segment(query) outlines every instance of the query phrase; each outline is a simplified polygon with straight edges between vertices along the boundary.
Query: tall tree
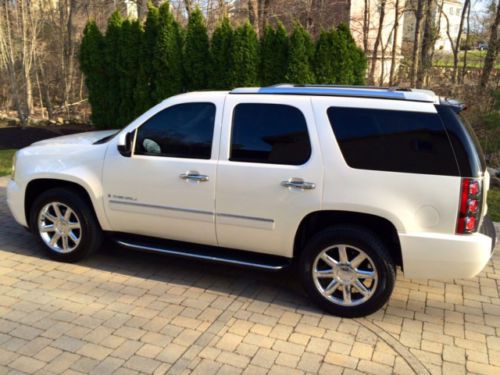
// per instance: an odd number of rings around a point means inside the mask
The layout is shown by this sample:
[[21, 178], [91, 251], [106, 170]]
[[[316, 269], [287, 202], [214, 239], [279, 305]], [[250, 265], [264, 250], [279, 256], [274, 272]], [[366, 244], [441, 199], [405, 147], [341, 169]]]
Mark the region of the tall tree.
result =
[[91, 119], [93, 124], [98, 128], [104, 128], [108, 125], [106, 113], [108, 109], [106, 104], [107, 86], [106, 88], [107, 81], [104, 57], [104, 38], [94, 21], [89, 21], [85, 27], [80, 48], [80, 52], [79, 56], [81, 69], [85, 76], [85, 82], [88, 92], [88, 100], [92, 109]]
[[470, 5], [470, 0], [464, 0], [464, 6], [462, 10], [460, 21], [458, 30], [453, 49], [453, 63], [452, 82], [455, 83], [457, 82], [458, 74], [458, 69], [459, 57], [460, 47], [465, 19], [467, 12], [467, 10]]
[[127, 19], [122, 24], [119, 47], [120, 48], [119, 71], [119, 76], [120, 82], [119, 89], [120, 101], [119, 114], [117, 122], [120, 127], [125, 126], [140, 113], [136, 113], [134, 94], [137, 83], [137, 72], [140, 62], [140, 45], [142, 37], [142, 28], [138, 20], [132, 21]]
[[140, 55], [140, 64], [138, 68], [138, 75], [136, 88], [134, 93], [135, 103], [135, 113], [139, 114], [144, 112], [156, 103], [156, 99], [152, 96], [155, 91], [155, 83], [156, 79], [155, 75], [155, 71], [153, 67], [154, 54], [159, 32], [159, 10], [150, 3], [148, 6], [148, 12], [142, 36], [141, 46], [138, 48]]
[[230, 75], [228, 74], [232, 69], [232, 56], [231, 54], [233, 46], [233, 30], [227, 17], [226, 16], [214, 31], [211, 42], [211, 56], [212, 68], [210, 80], [210, 87], [214, 89], [230, 89], [232, 84]]
[[232, 65], [232, 84], [234, 87], [241, 86], [253, 86], [258, 85], [259, 59], [259, 46], [257, 36], [255, 31], [250, 23], [246, 22], [244, 25], [237, 28], [234, 34], [233, 44], [231, 57]]
[[[382, 41], [382, 34], [384, 26], [385, 11], [387, 0], [380, 0], [379, 13], [379, 18], [376, 37], [372, 52], [371, 65], [369, 76], [369, 80], [370, 84], [374, 84], [375, 78], [374, 78], [376, 66], [378, 58], [378, 50], [380, 45]], [[385, 63], [381, 60], [381, 64]]]
[[290, 38], [290, 43], [288, 63], [285, 77], [288, 82], [302, 84], [313, 83], [315, 79], [312, 67], [312, 62], [314, 54], [314, 45], [310, 35], [301, 25], [296, 23]]
[[391, 61], [389, 77], [389, 85], [393, 87], [395, 79], [396, 61], [396, 58], [398, 47], [399, 17], [400, 17], [400, 0], [395, 0], [394, 7], [394, 18], [393, 37], [393, 41], [391, 51]]
[[323, 30], [320, 34], [319, 38], [316, 44], [316, 48], [314, 62], [314, 70], [317, 83], [324, 84], [330, 84], [337, 83], [338, 74], [336, 70], [337, 66], [336, 62], [340, 56], [336, 56], [335, 45], [336, 33], [334, 30], [328, 31]]
[[204, 18], [201, 9], [197, 8], [190, 13], [187, 29], [184, 52], [184, 66], [186, 77], [186, 87], [189, 91], [203, 89], [208, 88], [208, 83], [210, 63], [209, 40]]
[[432, 60], [431, 56], [434, 48], [436, 38], [435, 9], [436, 4], [435, 0], [426, 0], [425, 7], [424, 5], [425, 10], [423, 32], [420, 56], [419, 57], [419, 62], [417, 68], [416, 85], [417, 89], [422, 87], [428, 71], [432, 65]]
[[155, 102], [159, 102], [182, 91], [183, 87], [182, 45], [182, 38], [179, 25], [174, 18], [170, 10], [170, 4], [168, 0], [159, 7], [159, 25], [157, 39], [154, 47], [153, 66], [155, 81], [155, 85], [153, 95]]
[[257, 34], [259, 34], [259, 27], [260, 23], [259, 18], [259, 1], [257, 0], [247, 0], [248, 2], [248, 17], [249, 21], [253, 27]]
[[289, 45], [289, 38], [286, 30], [280, 21], [275, 29], [270, 26], [267, 26], [261, 39], [260, 58], [260, 67], [261, 71], [260, 75], [261, 79], [261, 84], [266, 86], [285, 82], [285, 74], [287, 69], [287, 65]]
[[348, 25], [342, 22], [337, 28], [336, 37], [334, 38], [337, 60], [337, 82], [340, 84], [352, 84], [362, 79], [364, 82], [364, 78], [366, 67], [366, 60], [364, 57], [364, 53], [360, 53], [359, 49], [356, 44], [353, 38]]
[[120, 126], [119, 122], [119, 114], [121, 102], [121, 96], [118, 88], [120, 87], [120, 75], [119, 71], [120, 61], [120, 53], [121, 33], [123, 20], [119, 12], [115, 11], [108, 20], [108, 24], [104, 41], [104, 56], [106, 73], [107, 85], [106, 95], [107, 112], [106, 110], [107, 117], [106, 121], [109, 127], [116, 128]]
[[489, 41], [488, 50], [485, 58], [484, 65], [480, 82], [480, 87], [486, 87], [487, 85], [496, 60], [499, 48], [498, 31], [498, 27], [500, 23], [500, 1], [497, 0], [496, 13], [495, 19], [492, 23], [490, 30], [490, 37]]
[[414, 86], [418, 67], [419, 55], [421, 44], [421, 39], [422, 21], [424, 17], [424, 4], [425, 0], [417, 0], [417, 6], [415, 12], [415, 27], [413, 39], [412, 55], [411, 59], [410, 76], [410, 81], [412, 86]]

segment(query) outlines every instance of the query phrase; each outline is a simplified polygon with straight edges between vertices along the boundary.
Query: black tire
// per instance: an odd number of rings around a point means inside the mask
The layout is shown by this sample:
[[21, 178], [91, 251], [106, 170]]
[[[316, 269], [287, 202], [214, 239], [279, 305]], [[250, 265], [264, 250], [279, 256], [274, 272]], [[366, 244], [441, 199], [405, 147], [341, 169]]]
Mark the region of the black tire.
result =
[[[377, 311], [389, 300], [394, 287], [396, 275], [394, 262], [386, 246], [378, 237], [368, 230], [361, 227], [350, 225], [343, 225], [329, 228], [320, 232], [311, 238], [301, 253], [298, 266], [304, 288], [313, 301], [322, 309], [334, 315], [342, 317], [359, 317], [368, 315]], [[371, 286], [371, 296], [363, 302], [357, 287], [347, 287], [355, 293], [351, 297], [360, 296], [356, 299], [352, 297], [352, 301], [359, 304], [347, 306], [335, 302], [323, 295], [316, 285], [313, 275], [313, 268], [316, 257], [325, 249], [340, 244], [347, 245], [347, 253], [357, 255], [355, 248], [361, 250], [370, 257], [372, 262], [366, 261], [360, 265], [367, 265], [368, 269], [375, 269], [378, 279]], [[338, 296], [342, 291], [336, 290], [332, 296]], [[332, 251], [339, 251], [334, 247]], [[343, 287], [340, 283], [338, 289]], [[319, 260], [318, 265], [323, 262]], [[326, 279], [327, 284], [330, 279]]]
[[[103, 234], [92, 207], [89, 204], [77, 191], [65, 188], [54, 188], [44, 192], [38, 197], [37, 197], [32, 205], [29, 218], [30, 222], [30, 228], [32, 232], [41, 246], [50, 258], [64, 262], [77, 262], [100, 248], [103, 238]], [[41, 211], [45, 206], [52, 202], [59, 202], [71, 208], [79, 221], [81, 229], [79, 231], [80, 238], [79, 242], [75, 248], [69, 252], [64, 253], [55, 251], [48, 246], [44, 241], [38, 227], [38, 219]]]

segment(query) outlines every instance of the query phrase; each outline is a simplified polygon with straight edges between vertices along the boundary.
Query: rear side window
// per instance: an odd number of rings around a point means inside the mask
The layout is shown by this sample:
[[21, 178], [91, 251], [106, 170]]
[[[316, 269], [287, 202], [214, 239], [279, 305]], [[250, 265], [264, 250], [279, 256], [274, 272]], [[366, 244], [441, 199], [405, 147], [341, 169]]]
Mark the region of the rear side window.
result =
[[234, 110], [233, 116], [230, 161], [295, 165], [305, 164], [311, 155], [311, 149], [305, 117], [299, 109], [292, 106], [276, 104], [248, 104], [244, 103], [236, 106]]
[[142, 125], [138, 129], [136, 140], [135, 154], [142, 155], [184, 158], [206, 159], [210, 159], [211, 155], [212, 142], [216, 109], [214, 103], [185, 103], [166, 108], [149, 119]]
[[330, 107], [327, 112], [332, 127], [346, 162], [350, 167], [362, 169], [425, 174], [459, 176], [457, 163], [445, 129], [438, 115], [431, 113], [385, 110], [335, 107]]

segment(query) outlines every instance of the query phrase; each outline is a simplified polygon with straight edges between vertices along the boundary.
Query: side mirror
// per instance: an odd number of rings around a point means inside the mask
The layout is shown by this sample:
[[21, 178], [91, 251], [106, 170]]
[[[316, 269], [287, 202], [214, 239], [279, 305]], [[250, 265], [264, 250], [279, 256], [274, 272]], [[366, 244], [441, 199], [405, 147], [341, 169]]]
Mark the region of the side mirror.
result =
[[132, 147], [135, 130], [122, 135], [120, 135], [118, 142], [117, 148], [121, 155], [126, 157], [130, 157], [132, 153]]

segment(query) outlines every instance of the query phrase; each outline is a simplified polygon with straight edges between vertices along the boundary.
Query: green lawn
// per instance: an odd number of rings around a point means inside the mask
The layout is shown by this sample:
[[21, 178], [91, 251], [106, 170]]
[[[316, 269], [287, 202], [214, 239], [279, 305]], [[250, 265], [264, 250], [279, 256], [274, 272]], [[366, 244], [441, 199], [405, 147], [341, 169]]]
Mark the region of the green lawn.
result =
[[9, 175], [11, 172], [12, 160], [14, 153], [18, 150], [12, 149], [9, 149], [5, 150], [0, 150], [0, 176], [2, 176]]
[[[467, 66], [473, 68], [482, 68], [484, 62], [484, 58], [487, 52], [487, 51], [472, 50], [467, 52]], [[434, 57], [434, 61], [433, 65], [440, 67], [453, 67], [453, 55], [450, 53], [444, 53], [437, 51]], [[459, 51], [459, 67], [463, 67], [464, 51]], [[500, 69], [500, 59], [497, 59], [496, 69]]]
[[496, 188], [492, 188], [488, 193], [488, 211], [494, 222], [500, 222], [500, 189]]

